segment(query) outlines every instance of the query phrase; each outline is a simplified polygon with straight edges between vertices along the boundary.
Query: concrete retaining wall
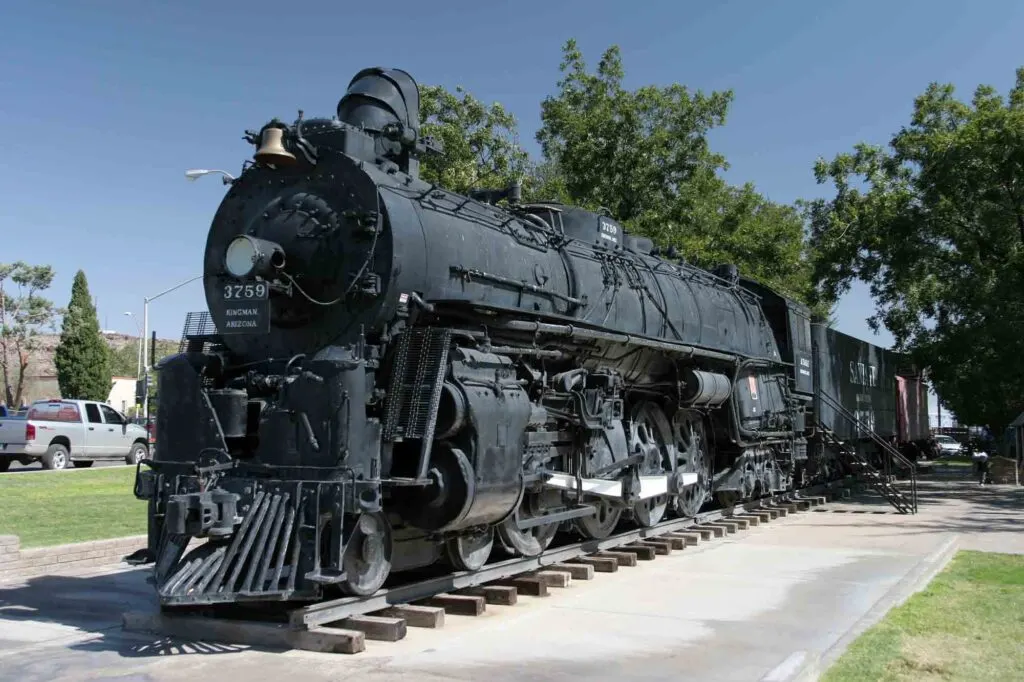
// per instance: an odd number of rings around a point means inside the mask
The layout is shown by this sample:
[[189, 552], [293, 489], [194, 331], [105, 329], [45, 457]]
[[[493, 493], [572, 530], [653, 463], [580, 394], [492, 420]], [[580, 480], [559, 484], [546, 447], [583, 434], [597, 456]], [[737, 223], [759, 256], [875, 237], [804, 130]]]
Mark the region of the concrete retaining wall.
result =
[[18, 536], [6, 535], [0, 537], [0, 581], [16, 578], [23, 578], [58, 573], [74, 572], [83, 569], [102, 566], [108, 566], [119, 563], [124, 556], [146, 546], [146, 536], [142, 535], [22, 550]]

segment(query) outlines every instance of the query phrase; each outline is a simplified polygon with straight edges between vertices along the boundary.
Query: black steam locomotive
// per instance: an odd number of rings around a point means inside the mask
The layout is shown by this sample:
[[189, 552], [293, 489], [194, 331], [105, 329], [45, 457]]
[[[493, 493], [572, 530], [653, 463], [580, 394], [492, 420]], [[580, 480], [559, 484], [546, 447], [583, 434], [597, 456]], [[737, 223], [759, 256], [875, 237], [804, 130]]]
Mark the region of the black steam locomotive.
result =
[[723, 266], [710, 272], [656, 255], [650, 240], [627, 233], [612, 217], [556, 203], [523, 203], [517, 187], [458, 195], [418, 179], [419, 158], [443, 150], [420, 134], [418, 86], [404, 71], [373, 68], [357, 73], [331, 119], [274, 120], [246, 137], [258, 149], [214, 216], [205, 251], [205, 291], [213, 329], [187, 329], [187, 348], [159, 363], [158, 456], [136, 475], [136, 496], [149, 501], [149, 558], [163, 605], [318, 600], [337, 592], [364, 596], [378, 590], [391, 573], [443, 563], [460, 570], [478, 570], [495, 551], [531, 557], [546, 549], [559, 530], [587, 538], [606, 538], [622, 520], [650, 527], [670, 513], [691, 517], [712, 500], [727, 504], [792, 488], [832, 472], [823, 449], [813, 448], [816, 352], [807, 308]]

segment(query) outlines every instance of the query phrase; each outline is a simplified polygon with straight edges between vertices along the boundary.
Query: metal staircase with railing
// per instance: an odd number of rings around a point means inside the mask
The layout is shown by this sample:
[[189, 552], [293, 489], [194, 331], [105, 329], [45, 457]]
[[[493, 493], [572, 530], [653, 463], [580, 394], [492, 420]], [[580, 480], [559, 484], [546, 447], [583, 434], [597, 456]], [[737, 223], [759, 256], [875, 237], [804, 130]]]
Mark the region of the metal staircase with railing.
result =
[[[872, 488], [890, 503], [899, 513], [910, 514], [917, 513], [917, 494], [916, 465], [867, 426], [833, 397], [823, 391], [819, 393], [823, 403], [833, 409], [837, 415], [858, 428], [878, 446], [881, 453], [882, 470], [873, 465], [850, 444], [842, 440], [818, 418], [818, 427], [826, 445], [838, 452], [845, 462], [858, 478]], [[909, 484], [909, 491], [904, 491], [895, 485], [895, 471], [906, 470]]]

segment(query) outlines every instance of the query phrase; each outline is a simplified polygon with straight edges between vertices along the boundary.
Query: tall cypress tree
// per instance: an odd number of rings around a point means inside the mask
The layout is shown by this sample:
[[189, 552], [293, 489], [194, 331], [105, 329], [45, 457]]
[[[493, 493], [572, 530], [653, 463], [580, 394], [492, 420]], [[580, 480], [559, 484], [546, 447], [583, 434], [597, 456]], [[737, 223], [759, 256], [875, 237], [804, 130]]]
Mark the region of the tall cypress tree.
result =
[[63, 319], [60, 342], [55, 351], [54, 359], [61, 393], [64, 398], [104, 401], [108, 398], [112, 379], [109, 348], [100, 333], [96, 310], [92, 302], [84, 272], [80, 269], [75, 275], [70, 303]]

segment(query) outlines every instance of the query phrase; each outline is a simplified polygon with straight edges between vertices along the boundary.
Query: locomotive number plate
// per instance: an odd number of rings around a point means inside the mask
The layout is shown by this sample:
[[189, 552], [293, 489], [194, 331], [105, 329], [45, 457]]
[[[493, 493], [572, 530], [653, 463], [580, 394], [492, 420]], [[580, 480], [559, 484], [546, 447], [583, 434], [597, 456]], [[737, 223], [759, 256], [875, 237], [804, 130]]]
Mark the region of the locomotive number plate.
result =
[[252, 282], [248, 283], [233, 283], [225, 284], [220, 288], [223, 301], [224, 319], [223, 328], [219, 331], [223, 334], [259, 333], [269, 333], [270, 327], [269, 286], [264, 282]]

